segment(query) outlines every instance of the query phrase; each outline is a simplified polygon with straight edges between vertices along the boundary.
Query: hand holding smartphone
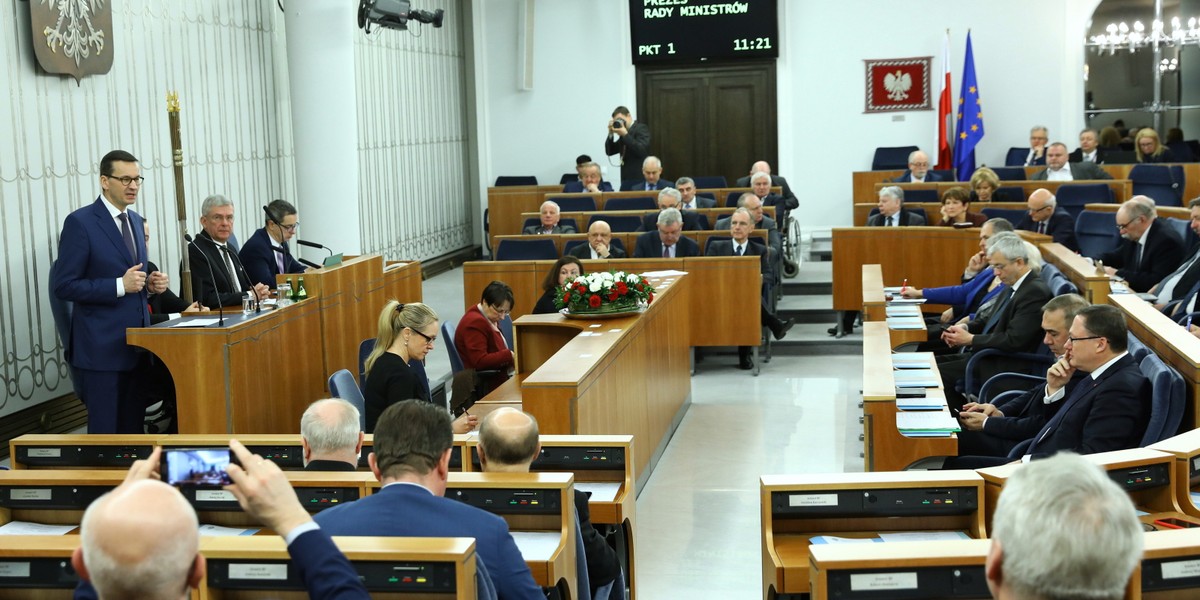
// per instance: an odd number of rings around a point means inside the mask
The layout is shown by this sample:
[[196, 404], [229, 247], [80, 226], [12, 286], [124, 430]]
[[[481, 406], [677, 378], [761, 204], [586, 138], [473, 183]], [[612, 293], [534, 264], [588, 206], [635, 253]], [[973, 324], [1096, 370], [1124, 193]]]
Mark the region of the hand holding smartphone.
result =
[[159, 471], [164, 482], [177, 487], [219, 487], [233, 483], [226, 471], [229, 464], [239, 464], [228, 448], [164, 448], [161, 454], [161, 463]]

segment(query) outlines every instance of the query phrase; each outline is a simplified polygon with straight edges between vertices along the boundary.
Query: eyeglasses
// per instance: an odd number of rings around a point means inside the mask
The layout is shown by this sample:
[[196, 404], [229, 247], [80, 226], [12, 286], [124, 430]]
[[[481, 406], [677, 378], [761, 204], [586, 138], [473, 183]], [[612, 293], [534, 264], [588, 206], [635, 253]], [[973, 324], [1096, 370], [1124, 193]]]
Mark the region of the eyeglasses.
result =
[[1122, 224], [1118, 222], [1116, 226], [1119, 231], [1127, 229], [1129, 226], [1142, 217], [1136, 217]]
[[124, 186], [128, 187], [131, 183], [136, 182], [140, 185], [144, 182], [145, 178], [141, 176], [136, 177], [124, 176], [120, 177], [106, 176], [108, 178], [113, 180], [118, 181]]
[[428, 336], [422, 332], [416, 329], [412, 329], [413, 332], [421, 336], [426, 341], [426, 345], [432, 347], [437, 339], [436, 335], [432, 337]]
[[1105, 336], [1099, 336], [1077, 337], [1079, 338], [1068, 336], [1067, 341], [1073, 344], [1079, 341], [1083, 341], [1103, 338]]
[[300, 224], [299, 222], [289, 225], [280, 225], [281, 229], [290, 233], [296, 231]]
[[1036, 214], [1051, 207], [1048, 205], [1046, 205], [1039, 208], [1032, 208], [1028, 209], [1028, 213], [1031, 214]]
[[1009, 262], [1008, 263], [996, 264], [988, 264], [989, 268], [996, 270], [1002, 270], [1006, 268], [1013, 263]]
[[493, 305], [489, 305], [491, 309], [501, 316], [507, 315], [511, 313], [511, 307], [507, 309], [502, 309], [497, 307]]

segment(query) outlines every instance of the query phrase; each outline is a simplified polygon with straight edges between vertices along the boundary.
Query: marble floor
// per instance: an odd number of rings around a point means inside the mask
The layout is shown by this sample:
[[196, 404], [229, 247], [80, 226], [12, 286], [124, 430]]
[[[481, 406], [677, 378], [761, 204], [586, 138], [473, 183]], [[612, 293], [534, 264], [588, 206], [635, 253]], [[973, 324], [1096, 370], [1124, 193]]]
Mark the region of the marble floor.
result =
[[[637, 500], [636, 548], [639, 595], [645, 599], [678, 598], [736, 600], [762, 597], [759, 480], [761, 474], [862, 471], [858, 400], [862, 374], [861, 353], [843, 353], [814, 356], [776, 355], [756, 377], [735, 367], [736, 354], [708, 354], [692, 379], [691, 405]], [[443, 318], [456, 319], [463, 313], [461, 270], [456, 269], [425, 281], [424, 298]], [[445, 351], [440, 347], [430, 355], [428, 370], [432, 380], [449, 372]]]

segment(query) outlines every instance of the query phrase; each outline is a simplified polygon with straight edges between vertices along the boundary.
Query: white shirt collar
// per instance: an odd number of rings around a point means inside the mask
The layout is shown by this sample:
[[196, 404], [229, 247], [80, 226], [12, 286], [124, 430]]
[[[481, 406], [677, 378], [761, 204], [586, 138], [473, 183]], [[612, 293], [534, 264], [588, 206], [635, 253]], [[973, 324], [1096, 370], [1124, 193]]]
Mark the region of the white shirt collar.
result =
[[1146, 229], [1138, 240], [1137, 243], [1142, 246], [1144, 250], [1150, 231], [1154, 224], [1152, 219]]
[[1090, 377], [1095, 380], [1116, 362], [1129, 352], [1124, 351], [1119, 354], [1091, 372]]
[[101, 195], [101, 200], [103, 204], [108, 211], [110, 215], [113, 219], [117, 219], [123, 212], [117, 208], [105, 198]]

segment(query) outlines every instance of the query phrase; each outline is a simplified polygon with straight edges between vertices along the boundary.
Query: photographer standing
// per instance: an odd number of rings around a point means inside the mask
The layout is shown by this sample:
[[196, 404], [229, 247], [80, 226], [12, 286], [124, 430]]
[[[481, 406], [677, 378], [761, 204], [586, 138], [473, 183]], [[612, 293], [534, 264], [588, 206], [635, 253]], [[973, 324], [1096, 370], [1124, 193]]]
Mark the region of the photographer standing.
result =
[[[633, 120], [628, 108], [620, 105], [612, 112], [612, 117], [608, 123], [608, 137], [606, 137], [605, 149], [608, 156], [621, 154], [621, 182], [642, 179], [642, 163], [649, 154], [650, 134], [649, 128], [644, 124]], [[616, 138], [611, 137], [615, 134]]]

